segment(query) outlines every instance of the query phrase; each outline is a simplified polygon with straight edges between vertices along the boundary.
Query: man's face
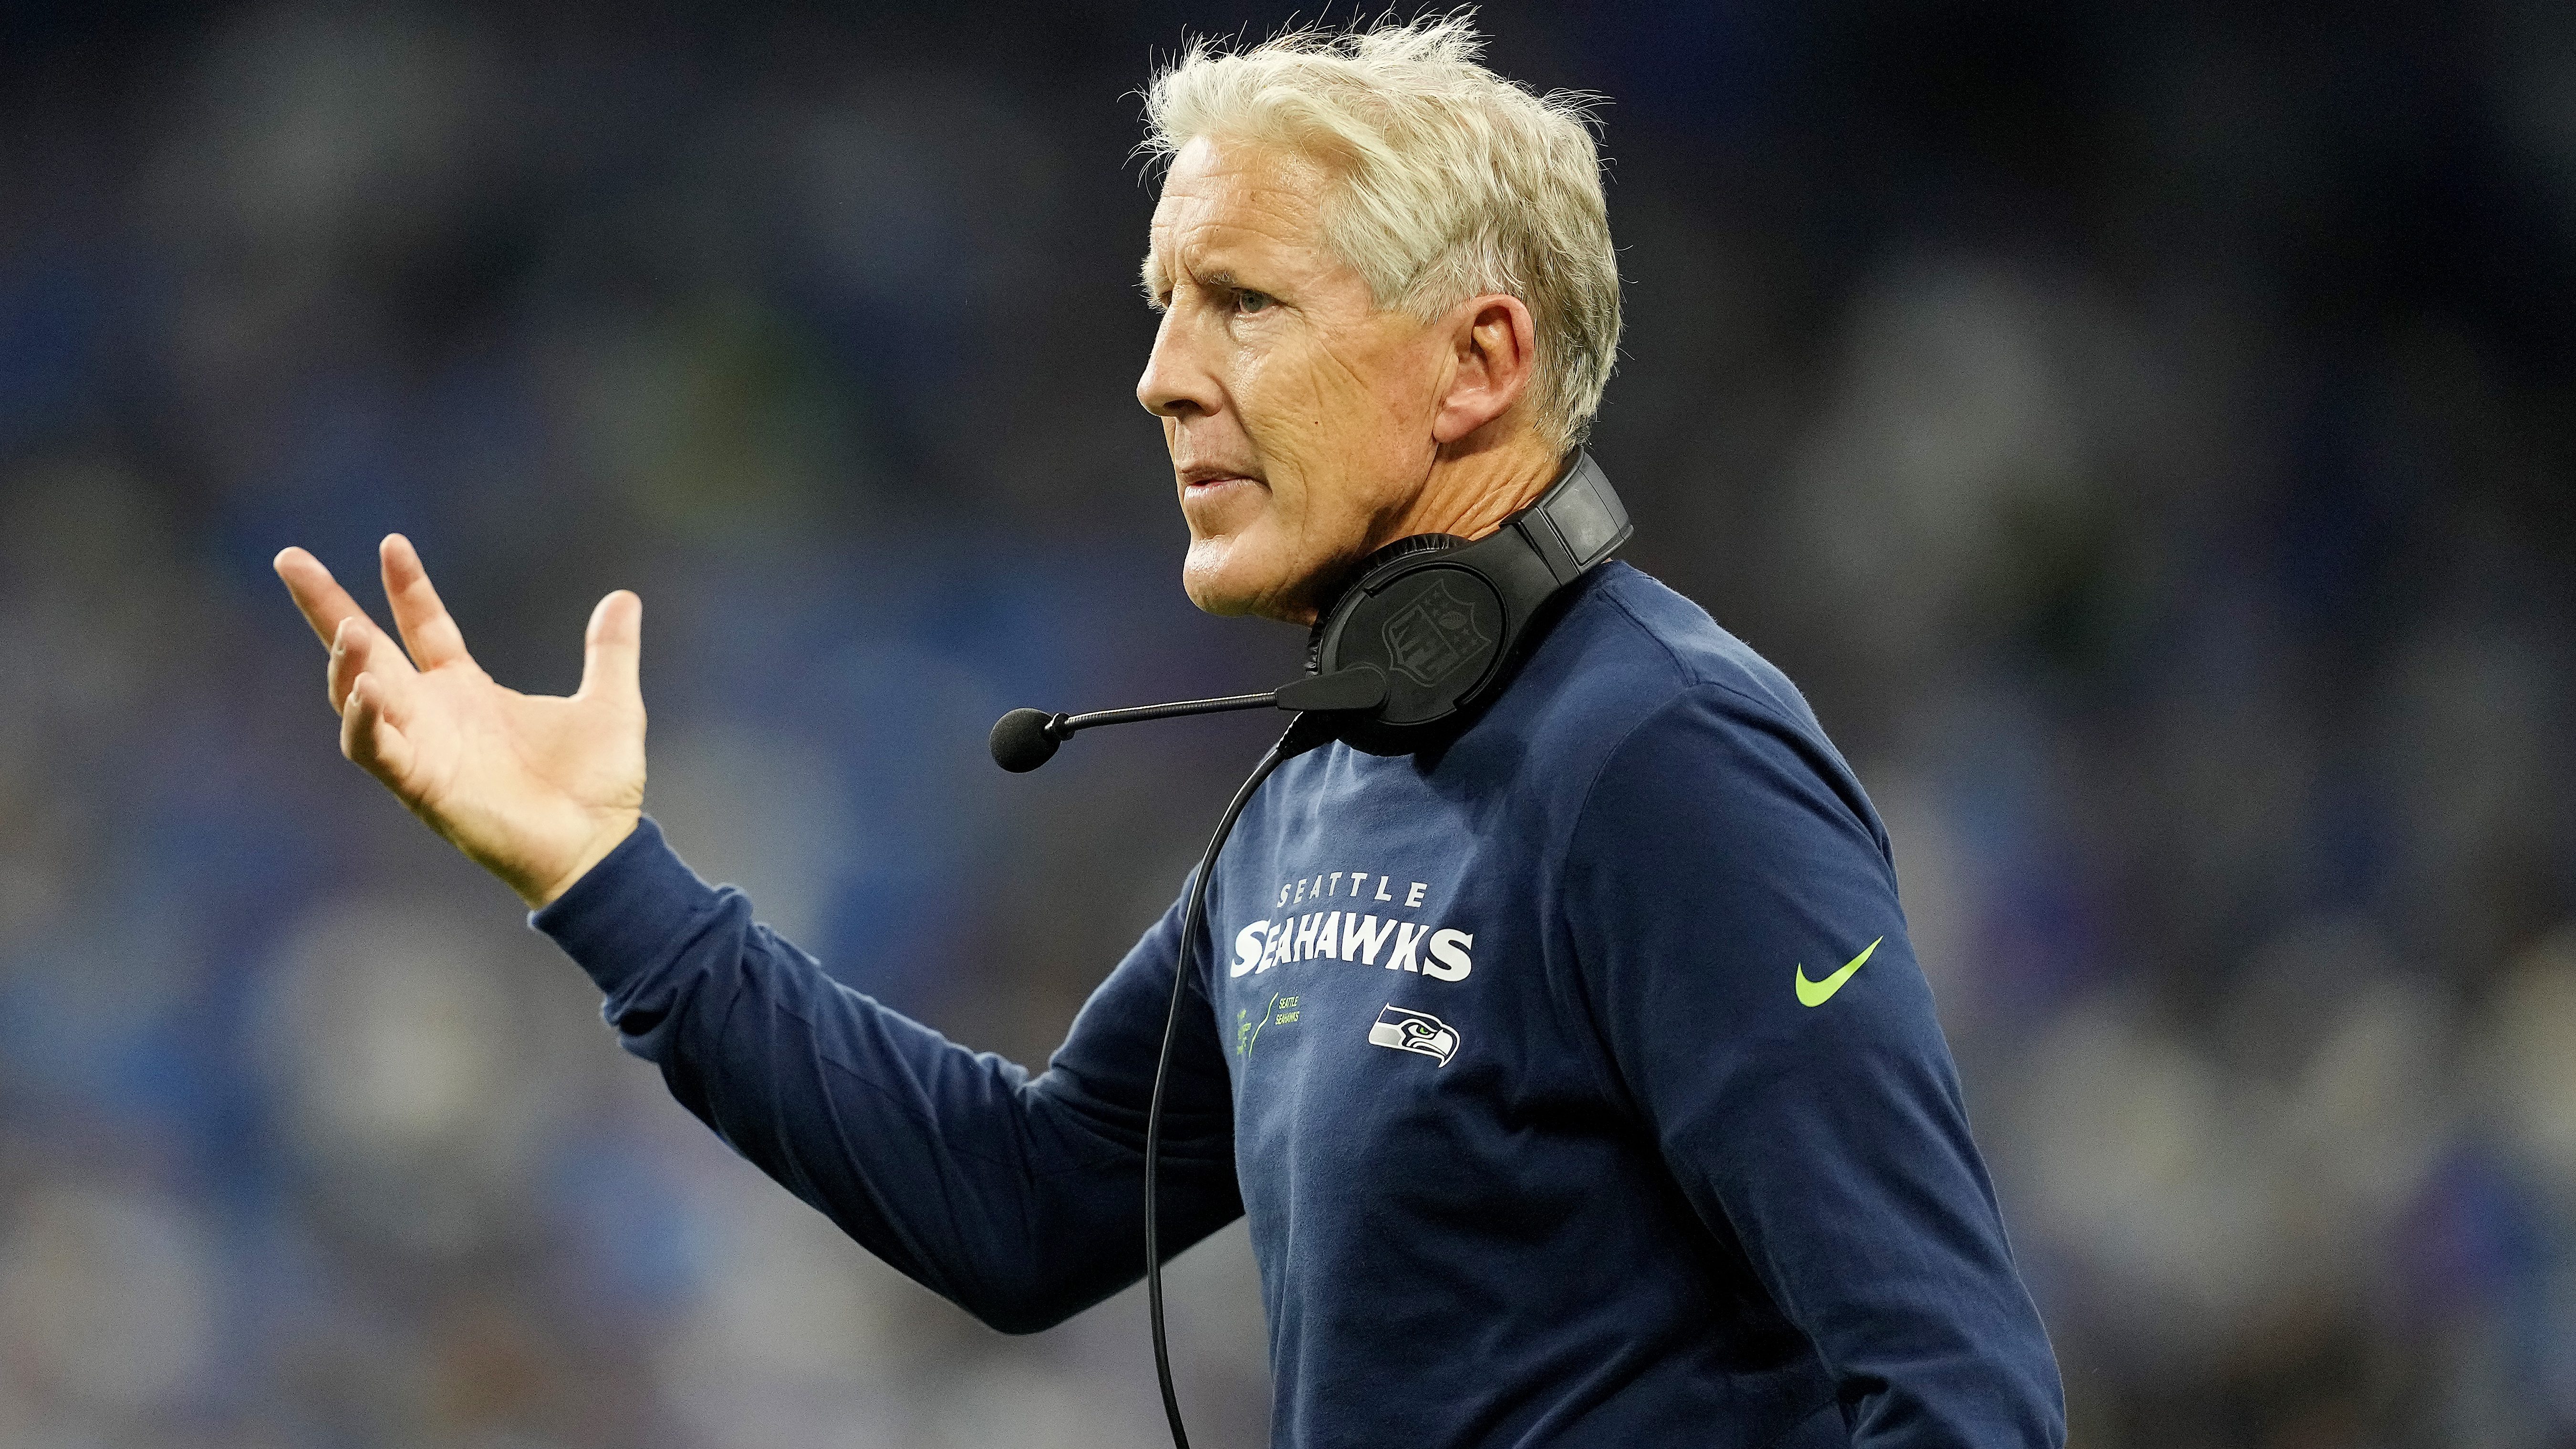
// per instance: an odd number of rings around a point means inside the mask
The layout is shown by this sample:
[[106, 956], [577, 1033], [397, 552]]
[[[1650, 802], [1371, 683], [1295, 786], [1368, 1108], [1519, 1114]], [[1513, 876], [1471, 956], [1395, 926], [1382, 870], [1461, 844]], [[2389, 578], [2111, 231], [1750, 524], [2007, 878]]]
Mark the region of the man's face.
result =
[[1153, 220], [1145, 283], [1164, 314], [1137, 392], [1144, 407], [1161, 417], [1191, 538], [1183, 584], [1193, 603], [1210, 612], [1312, 622], [1332, 573], [1389, 537], [1428, 477], [1436, 452], [1432, 429], [1448, 366], [1437, 332], [1403, 313], [1377, 310], [1360, 275], [1328, 252], [1320, 228], [1332, 178], [1319, 164], [1276, 147], [1199, 138], [1176, 156]]

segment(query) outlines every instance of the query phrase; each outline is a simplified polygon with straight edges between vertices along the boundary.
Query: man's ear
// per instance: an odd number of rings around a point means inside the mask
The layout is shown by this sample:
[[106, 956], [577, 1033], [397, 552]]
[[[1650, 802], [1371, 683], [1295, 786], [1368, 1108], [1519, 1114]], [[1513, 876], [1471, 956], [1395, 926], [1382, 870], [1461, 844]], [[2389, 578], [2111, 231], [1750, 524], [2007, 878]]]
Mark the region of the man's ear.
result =
[[1464, 301], [1449, 316], [1452, 370], [1448, 388], [1441, 397], [1434, 421], [1434, 441], [1444, 447], [1466, 438], [1511, 409], [1527, 391], [1535, 373], [1535, 327], [1529, 308], [1518, 298], [1503, 294], [1487, 294]]

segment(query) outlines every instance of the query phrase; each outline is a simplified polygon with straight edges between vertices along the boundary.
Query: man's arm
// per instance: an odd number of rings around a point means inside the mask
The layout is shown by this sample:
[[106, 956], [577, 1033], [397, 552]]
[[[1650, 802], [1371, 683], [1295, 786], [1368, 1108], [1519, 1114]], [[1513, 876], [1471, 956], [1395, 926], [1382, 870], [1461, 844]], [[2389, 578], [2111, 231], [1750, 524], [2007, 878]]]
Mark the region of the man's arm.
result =
[[[309, 552], [285, 549], [275, 567], [328, 653], [326, 696], [341, 720], [341, 748], [435, 830], [510, 886], [609, 993], [608, 1013], [632, 1049], [660, 1064], [679, 1098], [749, 1158], [905, 1272], [1006, 1331], [1041, 1328], [1141, 1277], [1142, 1134], [1179, 929], [1169, 914], [1092, 997], [1049, 1071], [1034, 1079], [1002, 1059], [969, 1052], [829, 979], [816, 963], [753, 921], [743, 896], [698, 881], [643, 817], [645, 715], [638, 679], [641, 601], [623, 590], [602, 599], [589, 624], [583, 683], [572, 697], [526, 696], [498, 684], [475, 663], [410, 544], [396, 534], [381, 547], [383, 584], [401, 642], [383, 633]], [[1164, 1146], [1163, 1240], [1175, 1253], [1242, 1212], [1232, 1173], [1230, 1088], [1203, 1000], [1177, 1043]]]
[[1890, 864], [1841, 761], [1742, 695], [1705, 685], [1665, 708], [1625, 740], [1593, 787], [1570, 847], [1564, 880], [1585, 989], [1621, 1080], [1686, 1194], [1712, 1230], [1735, 1240], [1783, 1313], [1808, 1336], [1831, 1378], [1856, 1447], [2061, 1446], [2065, 1421], [2055, 1361], [2036, 1311], [2019, 1279], [1927, 987], [1908, 942]]
[[[740, 892], [706, 886], [669, 850], [649, 818], [614, 852], [531, 922], [573, 954], [606, 993], [604, 1012], [628, 1050], [659, 1065], [674, 1095], [738, 1151], [893, 1266], [1005, 1332], [1036, 1331], [1096, 1302], [1141, 1277], [1143, 1126], [1179, 932], [1178, 909], [1167, 912], [1091, 998], [1046, 1073], [1033, 1077], [1005, 1059], [972, 1052], [833, 980], [809, 957], [756, 922]], [[1241, 1214], [1233, 1167], [1230, 1089], [1210, 1012], [1187, 1009], [1175, 1056], [1162, 1152], [1163, 1247], [1174, 1254]]]

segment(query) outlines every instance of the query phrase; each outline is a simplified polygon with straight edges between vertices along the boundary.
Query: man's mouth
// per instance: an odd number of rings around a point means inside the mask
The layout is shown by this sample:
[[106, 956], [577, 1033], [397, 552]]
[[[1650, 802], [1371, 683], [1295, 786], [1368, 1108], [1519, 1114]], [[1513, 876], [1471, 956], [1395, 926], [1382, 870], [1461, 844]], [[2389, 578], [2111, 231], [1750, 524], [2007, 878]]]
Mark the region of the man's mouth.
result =
[[1216, 469], [1193, 468], [1181, 474], [1185, 499], [1194, 500], [1210, 499], [1241, 488], [1263, 486], [1260, 480], [1249, 475]]

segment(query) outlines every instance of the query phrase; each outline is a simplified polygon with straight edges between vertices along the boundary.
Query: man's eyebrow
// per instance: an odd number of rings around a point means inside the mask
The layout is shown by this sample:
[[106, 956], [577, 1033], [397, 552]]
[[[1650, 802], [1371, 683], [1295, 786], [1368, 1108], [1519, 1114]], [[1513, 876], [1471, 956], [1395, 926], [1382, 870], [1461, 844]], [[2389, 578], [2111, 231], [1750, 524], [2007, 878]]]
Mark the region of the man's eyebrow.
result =
[[[1157, 308], [1165, 305], [1172, 283], [1163, 270], [1157, 253], [1149, 249], [1139, 267], [1139, 285], [1146, 301]], [[1191, 273], [1192, 279], [1198, 286], [1211, 290], [1255, 290], [1246, 287], [1230, 268], [1220, 266], [1203, 273]]]

